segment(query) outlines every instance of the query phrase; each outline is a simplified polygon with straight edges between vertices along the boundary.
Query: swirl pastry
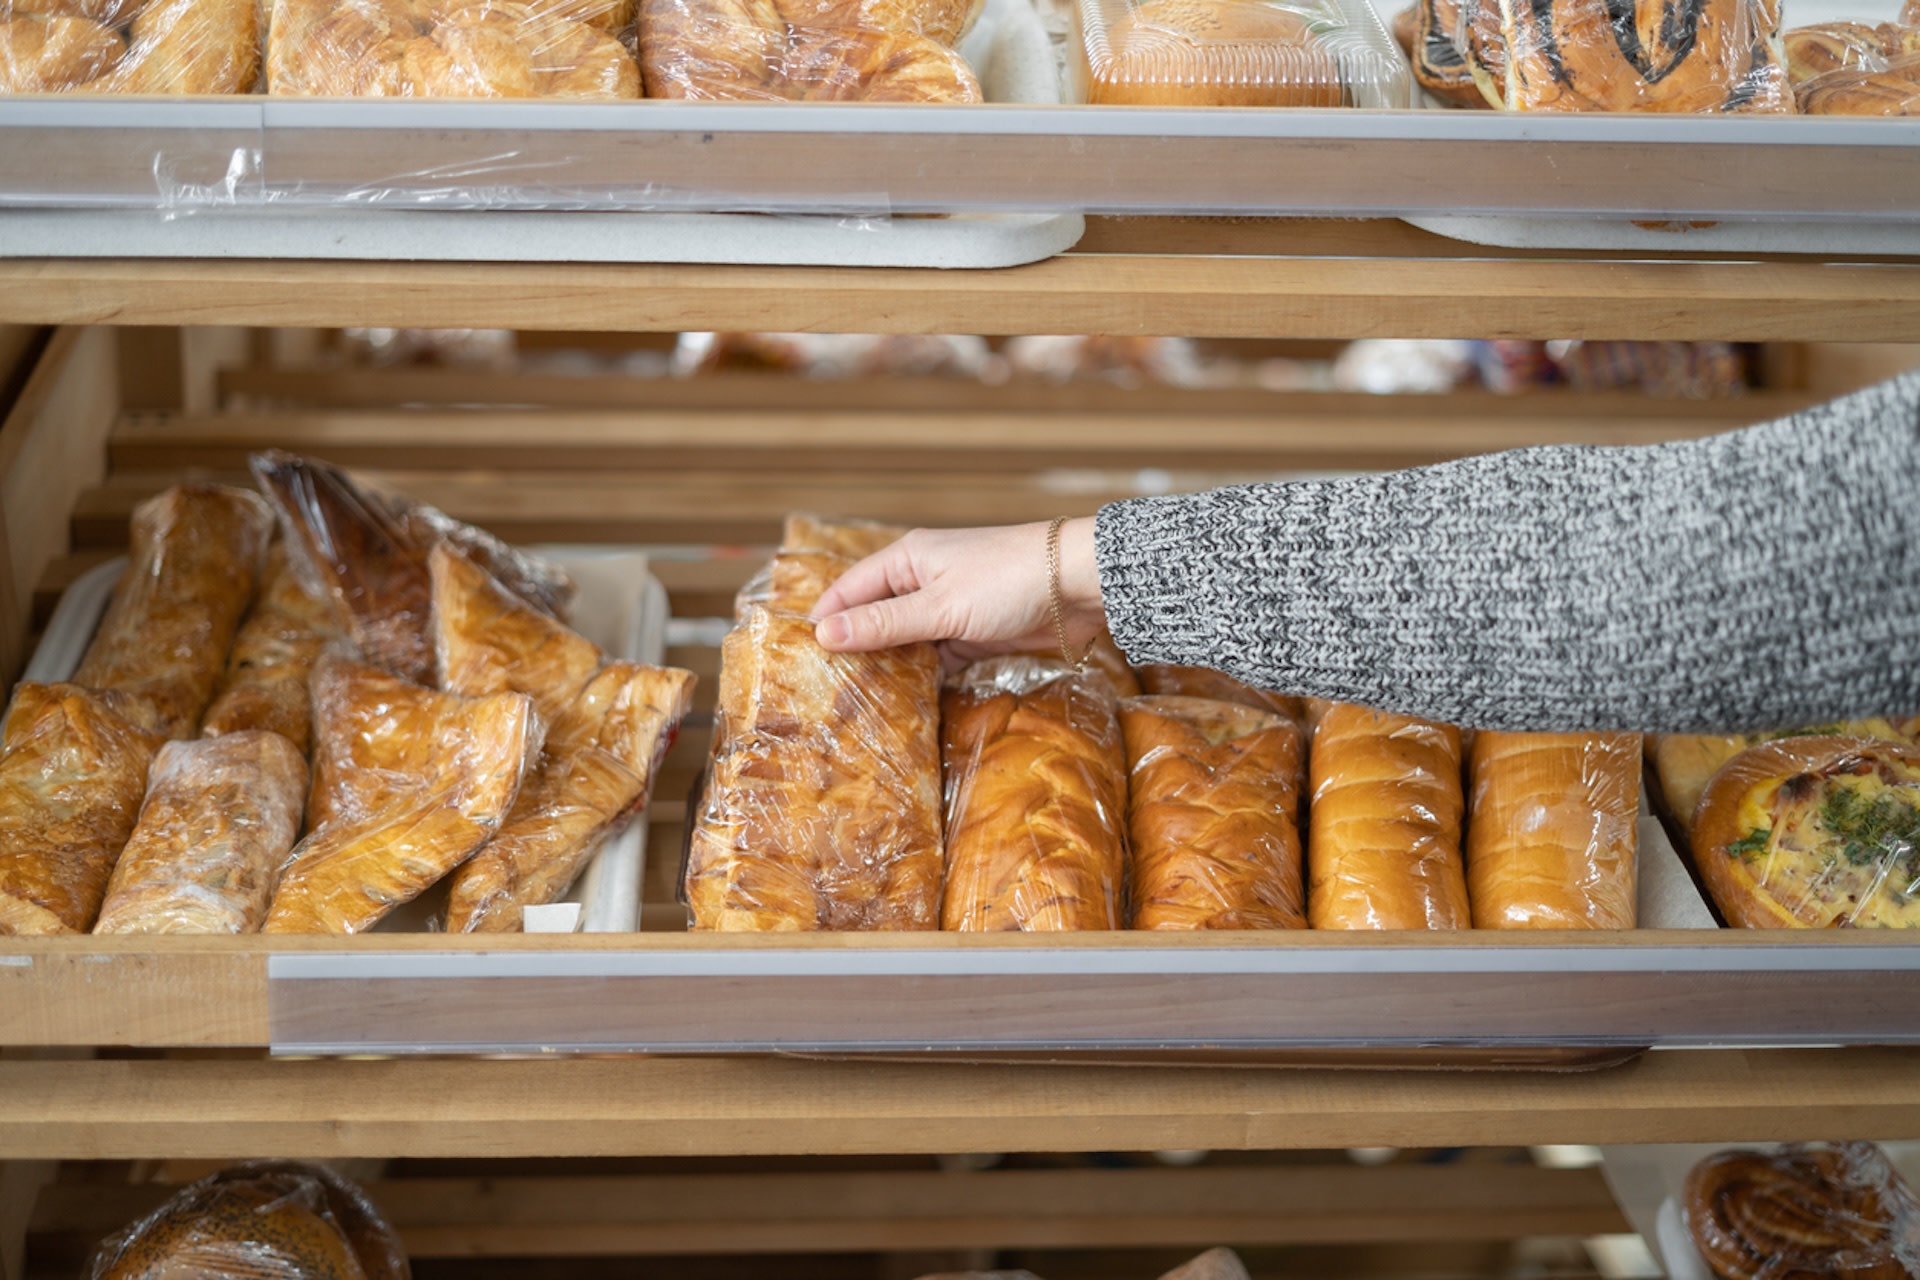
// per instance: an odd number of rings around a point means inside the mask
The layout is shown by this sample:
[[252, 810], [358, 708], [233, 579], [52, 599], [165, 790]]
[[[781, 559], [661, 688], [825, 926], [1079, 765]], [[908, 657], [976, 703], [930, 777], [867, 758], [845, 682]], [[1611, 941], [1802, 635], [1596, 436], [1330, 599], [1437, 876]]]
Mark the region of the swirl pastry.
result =
[[1857, 69], [1834, 72], [1804, 86], [1799, 97], [1801, 111], [1806, 114], [1823, 115], [1911, 116], [1920, 113], [1920, 55], [1889, 64], [1884, 70], [1870, 71]]
[[1790, 1145], [1778, 1151], [1730, 1150], [1703, 1159], [1690, 1170], [1683, 1193], [1682, 1215], [1691, 1239], [1716, 1275], [1726, 1280], [1772, 1280], [1776, 1277], [1831, 1277], [1849, 1280], [1909, 1280], [1915, 1234], [1920, 1232], [1920, 1206], [1877, 1147], [1864, 1143]]

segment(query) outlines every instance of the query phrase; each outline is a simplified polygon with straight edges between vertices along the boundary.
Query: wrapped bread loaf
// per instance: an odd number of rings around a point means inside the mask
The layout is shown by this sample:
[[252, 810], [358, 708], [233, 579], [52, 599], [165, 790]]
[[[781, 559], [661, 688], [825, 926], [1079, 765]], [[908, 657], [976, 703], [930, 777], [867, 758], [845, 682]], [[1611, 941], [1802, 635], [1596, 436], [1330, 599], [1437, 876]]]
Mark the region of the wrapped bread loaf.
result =
[[1906, 1280], [1915, 1274], [1915, 1244], [1920, 1241], [1920, 1203], [1880, 1149], [1866, 1142], [1791, 1144], [1775, 1151], [1736, 1149], [1716, 1153], [1698, 1162], [1689, 1173], [1682, 1195], [1682, 1218], [1689, 1237], [1714, 1275], [1729, 1280], [1786, 1280], [1791, 1277], [1845, 1277], [1849, 1280]]
[[0, 729], [0, 935], [85, 932], [93, 923], [113, 868], [134, 827], [145, 792], [150, 761], [163, 740], [151, 720], [151, 707], [130, 695], [85, 689], [74, 684], [17, 684]]
[[1636, 850], [1641, 768], [1641, 740], [1638, 734], [1541, 734], [1480, 732], [1472, 745], [1467, 865], [1474, 926], [1484, 928], [1629, 929], [1635, 925], [1637, 876]]
[[73, 677], [74, 683], [97, 689], [115, 689], [145, 700], [152, 706], [165, 737], [183, 738], [192, 736], [220, 678], [241, 619], [250, 606], [272, 527], [271, 514], [255, 494], [223, 486], [190, 483], [172, 488], [140, 504], [133, 513], [128, 568], [117, 584], [107, 610]]
[[1310, 795], [1308, 847], [1308, 916], [1315, 929], [1448, 929], [1469, 927], [1470, 917], [1461, 847], [1464, 810], [1461, 779], [1461, 735], [1455, 727], [1337, 703], [1326, 707], [1314, 729], [1310, 754]]
[[530, 698], [518, 693], [498, 693], [475, 699], [426, 689], [329, 653], [314, 670], [314, 764], [308, 835], [292, 852], [272, 901], [262, 932], [353, 933], [367, 930], [391, 909], [412, 899], [484, 845], [506, 817], [540, 741]]
[[1265, 710], [1300, 723], [1305, 721], [1305, 708], [1302, 699], [1251, 686], [1214, 669], [1168, 664], [1145, 664], [1133, 669], [1140, 691], [1146, 694], [1205, 698], [1234, 703]]
[[280, 869], [298, 837], [308, 778], [305, 761], [291, 742], [276, 732], [249, 729], [214, 738], [166, 743], [155, 758], [137, 824], [114, 869], [94, 932], [103, 934], [250, 933], [261, 928]]
[[209, 736], [256, 729], [278, 732], [305, 754], [310, 740], [311, 706], [308, 676], [321, 651], [341, 634], [331, 610], [305, 588], [286, 562], [284, 544], [277, 542], [270, 548], [262, 590], [234, 641], [225, 672], [201, 724], [201, 734]]
[[1323, 4], [1250, 0], [1135, 0], [1104, 4], [1091, 0], [1080, 5], [1081, 30], [1079, 75], [1089, 103], [1174, 106], [1333, 107], [1351, 103], [1336, 42], [1327, 38], [1330, 29], [1343, 30], [1349, 23], [1339, 11]]
[[941, 927], [949, 930], [1006, 931], [1108, 930], [1124, 926], [1126, 755], [1111, 687], [1104, 678], [1034, 659], [1014, 656], [975, 663], [943, 697], [942, 729], [947, 826], [947, 865]]
[[1741, 752], [1718, 771], [1700, 801], [1691, 838], [1695, 867], [1715, 904], [1730, 924], [1746, 927], [1920, 927], [1920, 793], [1920, 749], [1908, 744], [1850, 737], [1798, 737], [1763, 743]]
[[1690, 830], [1696, 808], [1710, 780], [1719, 769], [1745, 749], [1760, 742], [1790, 736], [1858, 736], [1900, 742], [1911, 741], [1911, 735], [1884, 717], [1807, 728], [1797, 732], [1735, 735], [1661, 735], [1649, 739], [1647, 746], [1666, 810], [1684, 831]]
[[1302, 773], [1301, 734], [1292, 720], [1250, 707], [1202, 698], [1146, 695], [1121, 702], [1120, 717], [1129, 762], [1128, 821], [1131, 855], [1131, 927], [1138, 929], [1234, 929], [1305, 928], [1299, 820]]
[[63, 92], [150, 94], [234, 94], [252, 91], [259, 77], [262, 30], [260, 0], [18, 0], [0, 8], [0, 93]]

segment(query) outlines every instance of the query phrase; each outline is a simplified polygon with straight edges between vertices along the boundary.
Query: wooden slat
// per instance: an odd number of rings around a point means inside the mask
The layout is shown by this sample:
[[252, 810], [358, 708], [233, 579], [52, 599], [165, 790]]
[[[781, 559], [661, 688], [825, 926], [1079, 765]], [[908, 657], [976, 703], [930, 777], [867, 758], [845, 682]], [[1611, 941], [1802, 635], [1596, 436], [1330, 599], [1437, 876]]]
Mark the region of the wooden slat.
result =
[[[897, 1250], [1330, 1244], [1381, 1241], [1501, 1240], [1529, 1236], [1584, 1236], [1628, 1229], [1598, 1169], [1554, 1171], [1518, 1166], [1441, 1167], [1320, 1165], [1276, 1168], [1001, 1170], [959, 1176], [938, 1171], [830, 1172], [641, 1176], [395, 1179], [368, 1184], [365, 1191], [397, 1230], [410, 1257], [531, 1257]], [[54, 1185], [40, 1192], [29, 1228], [31, 1236], [95, 1240], [156, 1207], [174, 1188]]]
[[1184, 334], [1197, 336], [1583, 338], [1760, 341], [1920, 341], [1920, 266], [1905, 262], [1860, 270], [1803, 262], [1687, 262], [1473, 259], [1421, 262], [1379, 258], [1191, 257], [1077, 254], [1013, 268], [983, 271], [674, 265], [21, 259], [0, 263], [0, 322], [144, 324], [339, 325], [665, 330], [754, 329], [872, 332]]
[[1237, 1149], [1789, 1140], [1920, 1138], [1920, 1101], [1912, 1087], [1920, 1050], [1655, 1052], [1623, 1067], [1591, 1074], [1376, 1072], [714, 1059], [305, 1061], [246, 1062], [145, 1060], [50, 1063], [0, 1061], [0, 1158], [54, 1154], [72, 1158], [422, 1156], [829, 1154], [1192, 1148]]

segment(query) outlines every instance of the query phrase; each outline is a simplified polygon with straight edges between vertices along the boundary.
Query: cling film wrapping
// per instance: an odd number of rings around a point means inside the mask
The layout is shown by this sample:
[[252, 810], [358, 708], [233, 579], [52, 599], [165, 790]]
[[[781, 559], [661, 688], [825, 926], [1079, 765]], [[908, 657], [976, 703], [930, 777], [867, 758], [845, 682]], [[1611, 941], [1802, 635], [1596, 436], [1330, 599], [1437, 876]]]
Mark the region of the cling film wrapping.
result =
[[1812, 1276], [1898, 1280], [1920, 1274], [1920, 1202], [1880, 1148], [1869, 1142], [1789, 1144], [1775, 1150], [1731, 1149], [1702, 1158], [1688, 1173], [1681, 1199], [1681, 1217], [1692, 1243], [1716, 1276], [1755, 1280], [1791, 1280]]
[[257, 85], [261, 61], [262, 19], [260, 0], [11, 0], [0, 6], [0, 93], [60, 93], [169, 95], [192, 94], [228, 95], [251, 92]]
[[299, 751], [280, 733], [253, 729], [211, 738], [165, 744], [153, 761], [139, 820], [113, 871], [94, 932], [103, 934], [252, 933], [262, 924], [279, 872], [299, 833], [308, 778], [306, 764]]
[[1750, 927], [1920, 927], [1920, 747], [1886, 740], [1838, 736], [1784, 738], [1749, 747], [1732, 758], [1713, 776], [1696, 810], [1691, 842], [1695, 865], [1716, 906], [1731, 925]]
[[1871, 26], [1858, 22], [1837, 22], [1791, 29], [1783, 38], [1789, 74], [1800, 112], [1818, 115], [1912, 115], [1920, 112], [1920, 14], [1908, 9], [1898, 21]]
[[309, 748], [311, 722], [310, 672], [321, 652], [342, 635], [329, 606], [306, 589], [287, 563], [284, 543], [276, 541], [270, 549], [261, 592], [234, 640], [225, 671], [200, 726], [204, 736], [259, 729], [280, 733], [304, 754]]
[[1300, 732], [1292, 720], [1249, 707], [1195, 697], [1145, 696], [1123, 700], [1119, 712], [1129, 763], [1128, 818], [1131, 858], [1131, 927], [1138, 929], [1253, 929], [1306, 927], [1299, 822], [1303, 758]]
[[1303, 723], [1307, 720], [1303, 699], [1248, 685], [1215, 669], [1171, 664], [1144, 664], [1133, 669], [1141, 693], [1204, 698], [1250, 706]]
[[492, 98], [638, 99], [641, 89], [639, 69], [623, 36], [630, 38], [631, 0], [274, 0], [266, 58], [267, 92], [279, 95]]
[[1884, 716], [1781, 731], [1728, 735], [1692, 735], [1666, 734], [1649, 737], [1646, 748], [1666, 811], [1683, 831], [1690, 830], [1700, 800], [1713, 776], [1729, 761], [1749, 747], [1777, 739], [1806, 736], [1840, 736], [1873, 738], [1896, 742], [1912, 742], [1914, 725]]
[[285, 1161], [264, 1161], [235, 1165], [183, 1188], [154, 1211], [103, 1242], [91, 1258], [86, 1280], [147, 1280], [162, 1276], [188, 1275], [209, 1280], [410, 1280], [410, 1265], [396, 1233], [358, 1187], [323, 1166]]
[[150, 761], [164, 739], [139, 720], [149, 709], [127, 694], [86, 689], [74, 684], [22, 682], [15, 687], [0, 733], [0, 935], [85, 932], [92, 924], [116, 861], [133, 830], [146, 789]]
[[1462, 741], [1456, 727], [1336, 702], [1321, 710], [1311, 739], [1308, 845], [1308, 916], [1314, 929], [1465, 929], [1471, 921], [1462, 856], [1464, 802], [1461, 779]]
[[1467, 856], [1468, 884], [1476, 928], [1629, 929], [1635, 925], [1637, 893], [1637, 841], [1642, 749], [1641, 735], [1628, 733], [1541, 734], [1486, 732], [1476, 734], [1471, 753]]
[[1126, 752], [1112, 687], [1104, 677], [1035, 658], [1009, 657], [975, 662], [943, 696], [942, 732], [947, 820], [947, 867], [941, 926], [948, 930], [1001, 931], [1111, 930], [1124, 927], [1126, 853]]
[[165, 735], [176, 739], [192, 736], [223, 672], [230, 647], [252, 599], [272, 528], [272, 515], [257, 495], [231, 487], [196, 483], [176, 486], [140, 504], [132, 515], [129, 566], [116, 585], [111, 602], [72, 679], [89, 688], [119, 690], [147, 701]]
[[695, 929], [724, 931], [923, 930], [938, 926], [941, 864], [938, 656], [931, 645], [919, 644], [861, 654], [827, 652], [815, 642], [812, 623], [803, 615], [749, 604], [723, 644], [713, 753], [691, 830], [685, 890]]

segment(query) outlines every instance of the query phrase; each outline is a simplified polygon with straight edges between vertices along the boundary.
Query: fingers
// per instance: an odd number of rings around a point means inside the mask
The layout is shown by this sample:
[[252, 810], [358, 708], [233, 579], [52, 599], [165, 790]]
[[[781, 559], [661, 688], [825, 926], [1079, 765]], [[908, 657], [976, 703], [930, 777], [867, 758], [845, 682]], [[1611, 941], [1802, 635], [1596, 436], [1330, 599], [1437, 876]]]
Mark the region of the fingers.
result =
[[924, 591], [854, 606], [826, 617], [816, 625], [816, 640], [829, 651], [864, 652], [916, 642], [941, 638], [934, 611], [927, 607]]
[[856, 563], [838, 578], [816, 603], [810, 614], [817, 620], [830, 617], [852, 607], [872, 603], [900, 593], [893, 584], [897, 571], [892, 566], [895, 548], [889, 547]]

